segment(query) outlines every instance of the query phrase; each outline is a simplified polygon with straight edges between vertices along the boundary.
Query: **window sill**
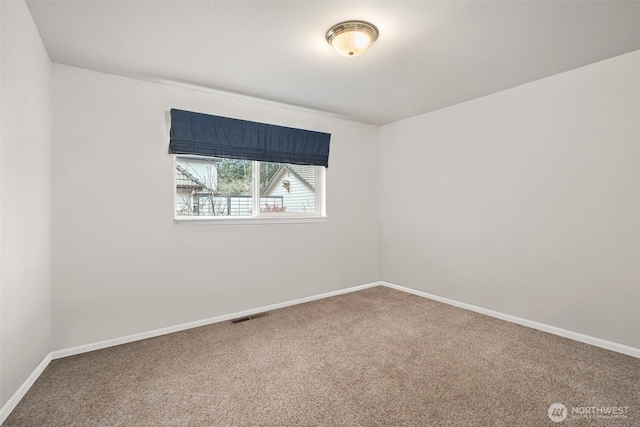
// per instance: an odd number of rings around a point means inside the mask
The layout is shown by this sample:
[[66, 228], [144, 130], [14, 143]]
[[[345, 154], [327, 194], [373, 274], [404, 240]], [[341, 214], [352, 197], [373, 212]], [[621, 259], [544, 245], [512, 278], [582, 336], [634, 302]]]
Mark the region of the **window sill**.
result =
[[263, 216], [261, 217], [221, 217], [217, 218], [205, 217], [188, 217], [174, 218], [176, 225], [233, 225], [278, 224], [322, 223], [327, 222], [328, 218], [327, 216], [291, 216], [277, 217]]

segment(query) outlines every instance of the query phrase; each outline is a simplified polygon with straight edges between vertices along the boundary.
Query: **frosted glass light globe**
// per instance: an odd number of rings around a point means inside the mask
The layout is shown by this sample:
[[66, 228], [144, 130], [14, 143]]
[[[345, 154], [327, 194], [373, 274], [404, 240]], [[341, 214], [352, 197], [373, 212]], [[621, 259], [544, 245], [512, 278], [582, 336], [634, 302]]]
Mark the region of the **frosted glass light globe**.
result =
[[361, 21], [346, 21], [334, 26], [327, 32], [326, 36], [327, 42], [333, 46], [338, 53], [344, 56], [351, 57], [359, 56], [366, 51], [373, 41], [377, 40], [378, 34], [378, 29], [372, 24]]

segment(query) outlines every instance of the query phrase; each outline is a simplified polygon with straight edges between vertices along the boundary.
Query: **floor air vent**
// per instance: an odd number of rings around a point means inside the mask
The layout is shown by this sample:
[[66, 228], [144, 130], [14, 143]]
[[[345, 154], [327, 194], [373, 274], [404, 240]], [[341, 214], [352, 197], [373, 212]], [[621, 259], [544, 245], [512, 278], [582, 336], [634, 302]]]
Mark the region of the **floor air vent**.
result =
[[264, 317], [269, 315], [269, 312], [261, 312], [263, 313], [259, 313], [248, 316], [237, 318], [230, 321], [230, 323], [235, 324], [248, 321], [254, 319]]

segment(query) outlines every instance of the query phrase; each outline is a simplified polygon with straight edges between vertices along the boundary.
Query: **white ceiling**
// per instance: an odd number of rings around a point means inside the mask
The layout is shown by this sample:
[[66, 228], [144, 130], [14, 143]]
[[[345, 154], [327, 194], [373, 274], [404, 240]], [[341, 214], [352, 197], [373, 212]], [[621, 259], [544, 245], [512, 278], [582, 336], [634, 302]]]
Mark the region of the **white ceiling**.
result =
[[[640, 2], [594, 1], [521, 1], [497, 2], [475, 1], [160, 1], [45, 1], [27, 0], [28, 5], [52, 61], [103, 72], [155, 81], [191, 84], [328, 112], [367, 123], [384, 124], [458, 103], [632, 51], [640, 49]], [[380, 37], [364, 55], [353, 59], [340, 56], [325, 42], [324, 35], [331, 25], [347, 19], [362, 19], [373, 23], [380, 29]]]

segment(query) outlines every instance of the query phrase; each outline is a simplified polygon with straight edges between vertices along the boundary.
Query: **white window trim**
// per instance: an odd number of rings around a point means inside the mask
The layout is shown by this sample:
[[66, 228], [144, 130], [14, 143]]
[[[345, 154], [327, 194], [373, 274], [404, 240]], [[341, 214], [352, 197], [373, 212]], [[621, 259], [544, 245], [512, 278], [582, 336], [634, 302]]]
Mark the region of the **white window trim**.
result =
[[[218, 217], [208, 216], [177, 216], [175, 213], [175, 201], [177, 197], [176, 172], [176, 155], [173, 155], [173, 198], [174, 222], [178, 225], [217, 225], [282, 224], [319, 223], [327, 222], [328, 218], [326, 211], [326, 168], [319, 166], [316, 167], [316, 185], [315, 202], [317, 207], [319, 207], [319, 212], [306, 214], [302, 213], [260, 213], [260, 197], [252, 197], [253, 208], [252, 211], [258, 213], [248, 216], [222, 216]], [[260, 194], [259, 188], [260, 184], [259, 179], [252, 179], [252, 194]], [[252, 164], [252, 176], [259, 176], [259, 162], [254, 161]]]
[[175, 219], [175, 223], [181, 226], [204, 225], [235, 225], [278, 224], [290, 224], [313, 223], [322, 223], [327, 222], [328, 216], [291, 217], [273, 218], [270, 217], [249, 216], [245, 217], [229, 217], [223, 218], [201, 217], [188, 217], [177, 219]]

